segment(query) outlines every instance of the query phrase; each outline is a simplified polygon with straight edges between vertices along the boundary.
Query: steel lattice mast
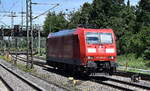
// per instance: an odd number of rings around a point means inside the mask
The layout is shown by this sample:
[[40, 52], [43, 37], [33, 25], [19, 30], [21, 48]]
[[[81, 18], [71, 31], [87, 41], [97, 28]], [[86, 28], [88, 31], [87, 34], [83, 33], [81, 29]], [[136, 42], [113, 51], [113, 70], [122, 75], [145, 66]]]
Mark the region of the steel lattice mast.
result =
[[[26, 24], [27, 38], [27, 66], [28, 68], [30, 62], [31, 66], [29, 67], [33, 68], [33, 35], [32, 22], [32, 0], [26, 0]], [[30, 57], [29, 55], [30, 52]]]

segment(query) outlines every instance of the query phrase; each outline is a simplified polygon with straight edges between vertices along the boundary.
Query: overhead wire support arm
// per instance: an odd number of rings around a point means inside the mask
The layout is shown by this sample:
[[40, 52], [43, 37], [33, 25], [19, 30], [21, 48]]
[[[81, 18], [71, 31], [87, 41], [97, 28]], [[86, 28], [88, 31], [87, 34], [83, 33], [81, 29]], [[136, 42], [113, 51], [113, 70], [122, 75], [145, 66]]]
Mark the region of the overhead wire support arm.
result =
[[42, 3], [33, 2], [32, 3], [32, 4], [37, 5], [56, 5], [54, 4]]
[[60, 5], [58, 4], [56, 4], [56, 5], [46, 11], [41, 14], [37, 16], [33, 17], [33, 19], [35, 19], [41, 16], [46, 14], [47, 13], [51, 10], [57, 7], [58, 6]]

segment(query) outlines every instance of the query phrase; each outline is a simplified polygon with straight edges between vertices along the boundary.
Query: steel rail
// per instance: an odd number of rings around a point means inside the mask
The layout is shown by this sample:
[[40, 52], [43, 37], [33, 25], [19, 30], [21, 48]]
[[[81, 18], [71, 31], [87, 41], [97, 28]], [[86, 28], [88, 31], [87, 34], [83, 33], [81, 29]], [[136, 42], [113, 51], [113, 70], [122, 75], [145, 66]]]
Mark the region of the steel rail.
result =
[[[119, 70], [116, 70], [118, 71], [114, 73], [114, 75], [119, 76], [127, 77], [131, 77], [133, 75], [138, 74], [141, 78], [143, 80], [150, 81], [150, 75], [146, 74], [139, 73], [131, 72], [127, 72]], [[43, 60], [47, 60], [43, 57], [34, 56], [34, 58], [35, 58]]]
[[4, 79], [0, 76], [1, 81], [2, 81], [9, 91], [13, 91], [13, 89]]
[[[45, 63], [43, 62], [38, 62], [34, 60], [33, 59], [33, 63], [36, 65], [44, 67]], [[17, 59], [21, 60], [19, 61], [27, 62], [26, 59], [26, 58], [18, 56]], [[13, 56], [11, 57], [15, 58], [17, 57]]]
[[[58, 87], [66, 90], [66, 91], [70, 91], [67, 87], [61, 86], [60, 86], [57, 84], [50, 82], [43, 78], [37, 76], [33, 74], [30, 75], [32, 75], [50, 84], [53, 84]], [[46, 68], [49, 68], [45, 66], [44, 65], [44, 64], [39, 63], [41, 62], [37, 63], [37, 62], [33, 60], [33, 63], [38, 66]], [[26, 59], [26, 58], [18, 56], [18, 58], [20, 61], [27, 62]], [[15, 56], [11, 56], [14, 57], [15, 59]], [[29, 72], [29, 74], [30, 74], [30, 73]]]
[[133, 75], [137, 74], [142, 78], [140, 79], [145, 80], [150, 81], [150, 75], [146, 74], [137, 73], [133, 72], [129, 72], [118, 70], [117, 69], [117, 73], [116, 71], [114, 75], [119, 76], [127, 77], [131, 77]]
[[130, 82], [125, 81], [116, 79], [109, 77], [105, 77], [111, 81], [118, 82], [119, 83], [128, 85], [138, 87], [143, 89], [147, 89], [150, 90], [150, 86], [147, 86], [136, 83]]
[[114, 84], [107, 83], [98, 79], [98, 81], [95, 77], [94, 79], [90, 79], [90, 81], [95, 82], [99, 84], [106, 85], [120, 90], [127, 91], [134, 91], [131, 89], [127, 88], [119, 86], [118, 86]]
[[[111, 84], [103, 82], [99, 80], [95, 80], [94, 78], [94, 82], [98, 82], [97, 83], [106, 85], [112, 87], [122, 90], [129, 91], [133, 91], [133, 90], [126, 88], [118, 86]], [[18, 59], [21, 61], [26, 62], [26, 58], [18, 56], [20, 57]], [[36, 65], [40, 66], [45, 67], [44, 65], [40, 65], [40, 63], [36, 63], [36, 61], [33, 61], [35, 65]], [[14, 56], [13, 56], [14, 58], [16, 57]], [[38, 59], [37, 56], [36, 58]], [[92, 81], [93, 81], [93, 80], [92, 79]]]
[[0, 64], [1, 68], [2, 67], [9, 72], [24, 82], [30, 86], [34, 89], [38, 91], [46, 91], [44, 89], [35, 84], [21, 76], [11, 70], [4, 65], [2, 64]]
[[[129, 85], [130, 86], [134, 86], [139, 88], [146, 89], [150, 90], [150, 87], [149, 86], [145, 86], [140, 84], [134, 83], [129, 82], [116, 79], [113, 79], [111, 75], [111, 77], [105, 76], [104, 75], [105, 78], [111, 81], [117, 82], [123, 84]], [[123, 90], [133, 91], [133, 90], [126, 88], [118, 86], [117, 86], [113, 84], [106, 83], [99, 80], [93, 79], [90, 80], [101, 84], [102, 84], [106, 85], [117, 88]], [[39, 63], [40, 62], [36, 63], [36, 61], [34, 61], [35, 65], [42, 66], [44, 67], [45, 66]], [[26, 59], [24, 57], [20, 57], [20, 61], [21, 60], [25, 62], [26, 61], [22, 59]], [[41, 59], [39, 58], [35, 57], [38, 59]], [[124, 75], [123, 77], [125, 77]], [[126, 73], [126, 75], [127, 75], [127, 74]], [[129, 74], [128, 73], [128, 75], [129, 75]]]

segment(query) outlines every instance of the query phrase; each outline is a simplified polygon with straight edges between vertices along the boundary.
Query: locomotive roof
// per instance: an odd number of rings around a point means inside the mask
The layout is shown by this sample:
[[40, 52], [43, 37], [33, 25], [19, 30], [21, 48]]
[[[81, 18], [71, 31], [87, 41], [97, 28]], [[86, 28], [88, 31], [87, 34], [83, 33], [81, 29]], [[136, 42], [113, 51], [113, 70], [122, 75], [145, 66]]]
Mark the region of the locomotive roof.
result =
[[74, 33], [75, 31], [75, 29], [69, 29], [71, 30], [68, 29], [66, 30], [60, 30], [59, 32], [51, 33], [48, 35], [48, 39], [50, 37], [54, 37], [61, 36], [70, 35]]
[[[76, 30], [76, 29], [67, 29], [63, 30], [58, 31], [60, 32], [49, 33], [48, 38], [53, 37], [63, 36], [68, 35], [74, 34], [74, 33]], [[108, 31], [112, 31], [112, 29], [86, 29], [87, 30], [90, 30], [92, 31], [95, 30], [93, 31], [97, 30]], [[83, 29], [86, 30], [84, 29], [86, 28], [77, 28], [78, 31], [78, 29]]]

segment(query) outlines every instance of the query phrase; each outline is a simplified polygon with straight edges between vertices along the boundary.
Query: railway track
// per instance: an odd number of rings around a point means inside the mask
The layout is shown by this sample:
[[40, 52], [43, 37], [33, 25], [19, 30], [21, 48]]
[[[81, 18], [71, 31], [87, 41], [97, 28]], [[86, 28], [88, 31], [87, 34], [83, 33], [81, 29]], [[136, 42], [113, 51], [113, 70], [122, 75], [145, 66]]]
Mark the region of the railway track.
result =
[[[126, 85], [130, 87], [131, 88], [133, 87], [139, 89], [143, 89], [150, 90], [150, 85], [144, 85], [142, 84], [129, 81], [127, 81], [116, 79], [116, 77], [114, 76], [104, 76], [102, 77], [103, 79], [100, 79], [100, 77], [99, 76], [95, 77], [92, 77], [87, 79], [93, 82], [95, 82], [101, 84], [102, 84], [113, 87], [114, 88], [121, 89], [119, 90], [123, 90], [134, 91], [132, 90], [134, 89], [130, 89], [123, 86]], [[39, 62], [38, 60], [38, 63], [35, 59], [33, 62], [34, 64], [39, 66], [46, 67], [45, 64], [45, 62]], [[26, 58], [22, 57], [18, 57], [19, 60], [26, 62]], [[106, 81], [108, 81], [110, 81], [115, 83], [124, 84], [120, 86], [118, 85], [112, 84]], [[108, 80], [104, 81], [101, 80], [105, 79], [106, 79]], [[38, 59], [37, 56], [36, 59]]]
[[[28, 89], [35, 91], [45, 91], [45, 90], [34, 83], [33, 83], [25, 78], [23, 76], [19, 75], [11, 70], [11, 69], [6, 67], [5, 65], [1, 64], [0, 63], [0, 67], [3, 68], [0, 70], [5, 70], [2, 72], [7, 72], [7, 76], [8, 75], [11, 77], [9, 78], [13, 77], [12, 80], [15, 76], [15, 79], [18, 79], [16, 80], [23, 83], [21, 84], [26, 84], [24, 85], [31, 88]], [[0, 79], [1, 78], [3, 82], [7, 87], [10, 91], [16, 91], [16, 87], [11, 86], [10, 83], [12, 84], [16, 84], [18, 82], [14, 83], [12, 83], [5, 80], [7, 80], [4, 76], [2, 77], [1, 75]]]
[[150, 81], [150, 75], [138, 73], [131, 72], [127, 72], [119, 70], [117, 70], [117, 71], [114, 75], [126, 77], [131, 77], [133, 75], [137, 74], [142, 78], [140, 79], [145, 80]]
[[[0, 87], [0, 91], [2, 90], [6, 91], [13, 91], [13, 88], [10, 86], [9, 85], [0, 75], [0, 79], [1, 83], [0, 84], [3, 86]], [[4, 90], [4, 89], [5, 89], [6, 90]]]
[[[35, 76], [35, 77], [44, 81], [50, 84], [52, 84], [61, 89], [64, 89], [59, 91], [69, 91], [69, 89], [65, 87], [58, 85], [54, 83], [52, 83], [46, 80], [45, 79], [33, 74], [28, 73], [31, 74], [29, 75]], [[34, 64], [44, 68], [48, 68], [46, 66], [46, 63], [44, 62], [39, 62], [38, 60], [38, 62], [34, 60], [33, 62]], [[19, 55], [17, 59], [23, 62], [27, 62], [26, 59], [26, 58], [20, 56]], [[16, 58], [16, 56], [11, 56], [14, 58]], [[56, 89], [56, 91], [57, 91], [57, 90]]]
[[[150, 81], [150, 75], [144, 74], [139, 73], [129, 72], [118, 70], [117, 71], [114, 75], [119, 76], [126, 77], [130, 77], [136, 74], [137, 74], [142, 78], [140, 79], [145, 80]], [[35, 55], [36, 60], [37, 59], [45, 60], [45, 58], [40, 57], [36, 57]], [[23, 57], [22, 56], [22, 58], [23, 58]], [[36, 62], [36, 61], [35, 60], [35, 62]], [[43, 61], [43, 63], [44, 63], [44, 62]]]
[[101, 84], [106, 85], [111, 87], [116, 88], [120, 90], [127, 91], [134, 91], [132, 89], [121, 86], [114, 84], [108, 82], [109, 79], [105, 78], [105, 77], [102, 79], [107, 79], [106, 81], [102, 81], [98, 78], [101, 78], [99, 77], [95, 78], [92, 78], [91, 81]]
[[[33, 63], [36, 65], [44, 67], [46, 66], [43, 66], [47, 64], [45, 62], [33, 60]], [[27, 62], [26, 59], [26, 58], [19, 56], [18, 57], [17, 55], [17, 59], [19, 59], [20, 61]], [[15, 56], [11, 56], [14, 58], [16, 58]]]
[[[138, 73], [131, 72], [127, 72], [119, 70], [117, 70], [117, 72], [113, 75], [125, 77], [130, 77], [136, 74], [138, 74], [140, 76], [142, 80], [145, 80], [150, 81], [150, 75]], [[45, 58], [40, 57], [36, 57], [35, 55], [36, 60], [37, 59], [45, 60]], [[36, 65], [36, 63], [38, 61], [34, 61]], [[44, 66], [44, 61], [43, 64]], [[23, 58], [22, 56], [21, 58]], [[42, 63], [42, 62], [41, 61], [41, 63]]]
[[[112, 76], [113, 77], [106, 77], [108, 80], [114, 82], [122, 84], [128, 85], [132, 87], [135, 87], [147, 90], [150, 90], [150, 86], [148, 85], [144, 85], [139, 83], [127, 81], [121, 80], [116, 78]], [[128, 89], [128, 90], [132, 91], [129, 89]], [[125, 87], [125, 89], [126, 89], [126, 88]]]

